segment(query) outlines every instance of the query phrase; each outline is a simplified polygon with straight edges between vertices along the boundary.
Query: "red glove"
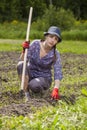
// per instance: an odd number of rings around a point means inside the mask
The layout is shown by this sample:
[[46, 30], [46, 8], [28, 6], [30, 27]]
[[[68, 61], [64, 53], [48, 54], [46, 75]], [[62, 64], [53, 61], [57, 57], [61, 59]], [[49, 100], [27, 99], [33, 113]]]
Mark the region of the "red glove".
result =
[[58, 88], [54, 88], [51, 95], [52, 99], [60, 99], [59, 92]]
[[24, 50], [29, 48], [30, 41], [26, 41], [22, 43], [23, 50], [23, 54], [24, 52], [26, 51]]

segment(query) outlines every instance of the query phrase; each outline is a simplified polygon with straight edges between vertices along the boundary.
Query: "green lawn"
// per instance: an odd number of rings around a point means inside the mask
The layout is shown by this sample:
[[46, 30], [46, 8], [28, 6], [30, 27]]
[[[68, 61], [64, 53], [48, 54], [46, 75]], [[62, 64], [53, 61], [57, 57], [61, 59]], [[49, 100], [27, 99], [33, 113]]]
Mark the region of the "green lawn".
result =
[[61, 53], [68, 53], [66, 52], [70, 53], [81, 54], [87, 54], [87, 42], [85, 41], [64, 41], [60, 44], [59, 45], [57, 48], [60, 50]]
[[[87, 42], [85, 41], [62, 41], [61, 43], [57, 45], [57, 49], [61, 52], [59, 53], [68, 53], [83, 54], [87, 54]], [[0, 51], [12, 51], [10, 50], [15, 51], [21, 51], [22, 48], [21, 43], [25, 40], [14, 40], [10, 39], [12, 40], [9, 39], [5, 40], [1, 39], [0, 42]]]

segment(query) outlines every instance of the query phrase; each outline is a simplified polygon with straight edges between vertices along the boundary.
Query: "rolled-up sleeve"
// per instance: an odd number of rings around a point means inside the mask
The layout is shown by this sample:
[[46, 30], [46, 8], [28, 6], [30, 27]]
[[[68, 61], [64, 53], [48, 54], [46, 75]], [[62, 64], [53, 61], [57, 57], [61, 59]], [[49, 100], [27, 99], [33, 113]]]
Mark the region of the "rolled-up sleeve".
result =
[[54, 64], [54, 80], [58, 80], [56, 79], [61, 80], [63, 77], [62, 72], [62, 68], [60, 55], [59, 52], [56, 51], [56, 62]]

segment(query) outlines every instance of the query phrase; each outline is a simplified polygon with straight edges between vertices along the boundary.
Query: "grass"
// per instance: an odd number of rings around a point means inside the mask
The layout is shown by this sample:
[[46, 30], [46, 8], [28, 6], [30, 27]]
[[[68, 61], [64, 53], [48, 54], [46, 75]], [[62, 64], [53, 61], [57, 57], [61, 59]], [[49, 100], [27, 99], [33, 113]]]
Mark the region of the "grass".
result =
[[[78, 40], [81, 41], [79, 40], [87, 41], [87, 29], [79, 30], [81, 29], [77, 30], [79, 29], [75, 30], [74, 28], [74, 30], [66, 31], [65, 30], [62, 34], [63, 39], [70, 40]], [[84, 31], [83, 32], [83, 30], [84, 30]]]
[[[5, 39], [24, 39], [26, 36], [27, 27], [27, 23], [23, 22], [16, 21], [14, 20], [15, 21], [8, 23], [10, 22], [6, 22], [2, 24], [0, 22], [0, 38]], [[67, 30], [62, 30], [62, 36], [64, 40], [80, 40], [87, 41], [87, 23], [85, 22], [84, 24], [80, 23], [76, 25], [78, 26], [73, 26], [75, 27], [71, 30], [65, 31]], [[37, 23], [36, 28], [32, 26], [34, 25], [32, 23], [30, 33], [30, 37], [31, 39], [35, 39], [43, 37], [43, 30], [39, 31], [41, 30], [37, 29], [40, 25], [38, 25]]]
[[[78, 101], [77, 101], [76, 105], [72, 106], [73, 105], [69, 106], [66, 103], [59, 101], [58, 105], [55, 107], [49, 107], [47, 108], [45, 107], [40, 110], [36, 110], [38, 111], [34, 114], [30, 114], [26, 117], [21, 116], [17, 117], [2, 117], [0, 121], [0, 125], [2, 129], [0, 130], [86, 130], [87, 126], [87, 116], [86, 118], [87, 110], [87, 104], [86, 99], [85, 97], [81, 97], [83, 98]], [[81, 104], [83, 105], [80, 105]]]
[[[34, 113], [29, 113], [28, 116], [10, 116], [12, 117], [5, 116], [1, 116], [0, 119], [0, 130], [87, 130], [87, 96], [83, 96], [81, 95], [76, 101], [74, 105], [70, 104], [67, 104], [67, 103], [60, 100], [56, 105], [55, 107], [53, 106], [47, 107], [45, 106], [40, 109], [41, 110], [36, 110], [36, 112]], [[87, 54], [87, 42], [79, 41], [64, 41], [56, 47], [62, 53], [66, 53], [83, 54]], [[87, 77], [86, 72], [83, 74], [82, 75], [78, 74], [77, 70], [73, 70], [76, 72], [74, 76], [68, 75], [63, 79], [60, 91], [64, 93], [72, 93], [74, 90], [74, 84], [79, 84], [79, 82], [82, 83], [87, 81]], [[7, 39], [9, 40], [2, 40], [1, 38], [0, 43], [0, 51], [17, 51], [21, 52], [22, 48], [21, 49], [21, 44], [23, 40], [13, 40]], [[80, 92], [82, 91], [83, 94], [87, 95], [87, 90], [86, 88], [82, 88], [82, 89]], [[72, 85], [73, 87], [66, 90], [66, 86], [68, 85]], [[68, 62], [73, 62], [72, 60]], [[76, 69], [75, 67], [74, 69]]]
[[21, 46], [22, 48], [21, 43], [24, 41], [22, 40], [11, 40], [13, 39], [9, 40], [11, 39], [4, 40], [6, 39], [2, 40], [4, 39], [0, 39], [0, 51], [5, 51], [3, 52], [10, 51], [20, 51], [22, 49]]
[[[57, 45], [57, 49], [61, 52], [59, 53], [68, 53], [83, 54], [87, 54], [87, 42], [85, 41], [73, 41], [69, 40], [71, 41], [62, 41], [62, 43]], [[6, 40], [0, 39], [0, 51], [12, 51], [10, 50], [15, 51], [21, 51], [22, 50], [22, 46], [21, 45], [24, 40], [14, 40], [10, 39], [12, 40], [8, 39]]]
[[69, 53], [82, 54], [87, 54], [87, 42], [83, 41], [75, 41], [69, 40], [71, 41], [64, 41], [60, 44], [57, 46], [58, 50], [62, 53]]

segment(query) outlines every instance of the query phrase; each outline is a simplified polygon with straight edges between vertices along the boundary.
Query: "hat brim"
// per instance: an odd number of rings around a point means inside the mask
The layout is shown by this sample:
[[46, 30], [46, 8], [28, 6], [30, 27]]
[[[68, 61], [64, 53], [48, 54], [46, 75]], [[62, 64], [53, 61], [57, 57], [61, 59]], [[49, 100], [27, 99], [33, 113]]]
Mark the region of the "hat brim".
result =
[[46, 36], [50, 34], [52, 35], [56, 35], [59, 39], [59, 42], [63, 41], [62, 40], [60, 36], [56, 33], [53, 33], [49, 32], [51, 33], [45, 32], [44, 31], [44, 36]]

